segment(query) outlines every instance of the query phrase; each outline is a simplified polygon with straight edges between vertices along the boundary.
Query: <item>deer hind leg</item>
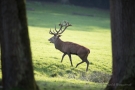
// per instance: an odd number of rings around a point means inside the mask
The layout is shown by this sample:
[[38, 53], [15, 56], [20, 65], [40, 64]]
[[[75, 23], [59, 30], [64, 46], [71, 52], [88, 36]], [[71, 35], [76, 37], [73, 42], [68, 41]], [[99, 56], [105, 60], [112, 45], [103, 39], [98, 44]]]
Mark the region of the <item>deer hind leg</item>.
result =
[[88, 71], [89, 63], [89, 61], [87, 60], [85, 61], [87, 65], [86, 70], [87, 71]]
[[66, 54], [65, 52], [62, 57], [61, 62], [63, 61], [64, 57]]
[[79, 57], [81, 58], [82, 62], [78, 63], [76, 66], [76, 67], [81, 64], [81, 63], [86, 62], [87, 65], [86, 70], [87, 71], [88, 71], [89, 63], [89, 61], [87, 59], [88, 55], [87, 54], [83, 55], [85, 54], [80, 54]]
[[81, 62], [76, 65], [76, 69], [78, 66], [78, 65], [82, 64], [84, 61]]
[[77, 69], [78, 65], [79, 65], [85, 62], [86, 62], [87, 65], [86, 70], [87, 71], [88, 71], [89, 63], [89, 62], [90, 61], [87, 60], [83, 61], [77, 64], [76, 67]]

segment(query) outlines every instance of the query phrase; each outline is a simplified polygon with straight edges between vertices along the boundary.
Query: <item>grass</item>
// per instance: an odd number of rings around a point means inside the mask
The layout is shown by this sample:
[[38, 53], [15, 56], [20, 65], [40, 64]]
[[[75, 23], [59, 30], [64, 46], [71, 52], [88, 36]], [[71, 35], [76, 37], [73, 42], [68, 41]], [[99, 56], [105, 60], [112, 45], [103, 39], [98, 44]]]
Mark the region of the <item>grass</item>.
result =
[[[27, 13], [28, 17], [29, 29], [31, 44], [33, 58], [34, 70], [35, 77], [39, 86], [41, 90], [57, 90], [55, 89], [64, 90], [98, 90], [103, 90], [103, 89], [110, 78], [111, 72], [111, 68], [112, 64], [111, 59], [111, 45], [109, 19], [109, 12], [107, 11], [102, 10], [93, 8], [86, 8], [70, 5], [64, 5], [52, 3], [38, 2], [28, 2], [27, 5]], [[62, 54], [60, 51], [56, 50], [53, 44], [48, 41], [49, 38], [53, 36], [48, 33], [51, 27], [53, 30], [55, 25], [59, 28], [58, 25], [63, 20], [69, 21], [73, 26], [68, 28], [62, 35], [61, 39], [65, 41], [70, 41], [83, 45], [88, 48], [89, 48], [91, 52], [88, 58], [90, 62], [89, 71], [85, 72], [86, 67], [86, 63], [81, 64], [78, 68], [75, 68], [75, 65], [81, 61], [79, 57], [75, 56], [72, 56], [73, 62], [74, 67], [70, 67], [70, 62], [68, 56], [64, 57], [63, 63], [60, 62]], [[75, 14], [73, 13], [77, 13], [77, 15]]]
[[[111, 56], [110, 45], [106, 45], [105, 43], [109, 43], [109, 39], [110, 35], [109, 36], [109, 31], [106, 31], [104, 30], [102, 31], [85, 32], [81, 31], [66, 31], [61, 38], [64, 40], [67, 40], [72, 41], [78, 43], [87, 47], [91, 50], [91, 52], [88, 58], [91, 63], [89, 70], [91, 70], [102, 71], [107, 73], [111, 73]], [[65, 69], [68, 68], [74, 69], [79, 71], [81, 70], [85, 70], [86, 66], [86, 64], [85, 63], [81, 65], [76, 69], [73, 67], [70, 67], [70, 64], [68, 56], [65, 57], [63, 63], [60, 63], [61, 58], [62, 54], [61, 52], [55, 49], [53, 44], [51, 43], [49, 43], [48, 39], [52, 36], [48, 34], [49, 30], [49, 29], [42, 28], [36, 27], [29, 27], [30, 32], [31, 44], [33, 54], [33, 58], [35, 66], [35, 68], [38, 68], [42, 61], [42, 67], [47, 69], [49, 68], [51, 69], [57, 67], [62, 67], [60, 70], [64, 68], [64, 73], [65, 71]], [[78, 62], [82, 61], [76, 56], [72, 56], [73, 60], [74, 67], [75, 66]], [[73, 33], [74, 32], [78, 35], [76, 36], [72, 36], [71, 33]], [[77, 36], [79, 36], [81, 37], [79, 40]], [[86, 35], [85, 36], [85, 37], [82, 36]]]
[[44, 80], [43, 81], [41, 77], [38, 78], [38, 83], [40, 87], [41, 90], [59, 90], [57, 89], [62, 90], [103, 90], [103, 88], [104, 88], [106, 84], [104, 83], [96, 83], [85, 81], [86, 82], [82, 81], [73, 79], [69, 79], [57, 78], [47, 78]]
[[[110, 78], [111, 72], [112, 63], [111, 58], [111, 42], [109, 12], [109, 11], [102, 10], [94, 8], [85, 8], [77, 6], [71, 5], [64, 5], [52, 3], [38, 2], [27, 2], [27, 13], [29, 29], [29, 32], [31, 44], [32, 56], [34, 69], [34, 73], [35, 77], [40, 89], [43, 90], [77, 90], [102, 90], [105, 88], [106, 84]], [[81, 62], [80, 58], [77, 56], [72, 56], [73, 63], [74, 67], [70, 67], [70, 62], [68, 56], [65, 56], [65, 57], [62, 63], [60, 62], [62, 55], [61, 51], [56, 50], [53, 44], [48, 41], [49, 38], [53, 36], [49, 34], [49, 32], [50, 28], [54, 29], [55, 24], [59, 29], [58, 24], [64, 20], [68, 21], [74, 26], [67, 28], [67, 29], [62, 35], [61, 39], [64, 41], [69, 41], [77, 43], [83, 45], [88, 48], [89, 48], [91, 52], [88, 57], [90, 64], [88, 72], [85, 72], [86, 67], [86, 63], [81, 64], [78, 68], [75, 68], [75, 65], [80, 62]], [[73, 13], [78, 13], [76, 14]]]

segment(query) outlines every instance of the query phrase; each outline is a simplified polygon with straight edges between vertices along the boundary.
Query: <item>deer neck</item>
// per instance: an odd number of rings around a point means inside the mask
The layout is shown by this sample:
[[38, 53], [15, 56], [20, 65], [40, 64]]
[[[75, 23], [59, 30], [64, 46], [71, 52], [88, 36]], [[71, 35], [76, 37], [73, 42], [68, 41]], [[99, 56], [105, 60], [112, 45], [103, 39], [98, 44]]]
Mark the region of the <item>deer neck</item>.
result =
[[55, 43], [55, 48], [59, 50], [63, 49], [62, 48], [63, 41], [59, 38], [55, 41], [54, 45]]

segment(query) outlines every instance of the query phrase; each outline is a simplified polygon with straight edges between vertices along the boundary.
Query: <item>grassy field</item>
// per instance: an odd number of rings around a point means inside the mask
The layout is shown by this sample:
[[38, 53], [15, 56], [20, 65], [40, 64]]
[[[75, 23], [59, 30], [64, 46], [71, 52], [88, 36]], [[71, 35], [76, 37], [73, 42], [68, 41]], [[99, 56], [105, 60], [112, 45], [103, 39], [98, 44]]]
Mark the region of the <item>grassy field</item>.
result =
[[[111, 73], [111, 68], [112, 64], [111, 59], [111, 47], [110, 30], [109, 11], [106, 11], [93, 8], [86, 8], [70, 5], [63, 5], [51, 3], [37, 2], [27, 2], [27, 10], [29, 29], [31, 44], [33, 59], [35, 77], [41, 90], [58, 90], [56, 89], [63, 90], [97, 90], [103, 90], [110, 77]], [[53, 44], [48, 41], [49, 38], [53, 36], [49, 34], [50, 27], [52, 29], [54, 29], [55, 24], [59, 29], [58, 25], [61, 21], [65, 21], [63, 20], [69, 21], [72, 25], [72, 27], [68, 27], [68, 28], [62, 35], [61, 39], [65, 41], [70, 41], [83, 45], [88, 48], [89, 48], [91, 52], [88, 58], [90, 62], [90, 64], [88, 72], [85, 72], [86, 67], [86, 63], [81, 64], [78, 68], [75, 68], [75, 65], [81, 61], [79, 57], [77, 56], [72, 56], [73, 62], [74, 67], [70, 67], [70, 62], [68, 56], [65, 56], [63, 63], [60, 62], [62, 55], [61, 51], [56, 50]]]
[[[111, 59], [111, 41], [110, 28], [109, 11], [102, 10], [94, 8], [85, 8], [72, 5], [63, 5], [51, 3], [39, 2], [27, 2], [27, 14], [28, 20], [29, 30], [31, 45], [34, 70], [35, 77], [40, 89], [43, 90], [103, 90], [105, 87], [110, 77], [111, 73], [112, 62]], [[72, 26], [67, 28], [67, 29], [62, 35], [61, 39], [64, 41], [69, 41], [77, 43], [83, 45], [88, 48], [89, 48], [91, 52], [90, 53], [88, 57], [90, 64], [88, 72], [85, 72], [86, 67], [86, 63], [81, 64], [78, 68], [75, 68], [76, 64], [80, 62], [81, 61], [79, 57], [77, 56], [72, 56], [73, 63], [74, 67], [70, 67], [70, 62], [68, 56], [65, 56], [65, 57], [62, 63], [60, 62], [62, 55], [61, 51], [56, 50], [53, 44], [48, 41], [49, 38], [53, 36], [49, 34], [50, 27], [52, 29], [54, 29], [55, 24], [59, 29], [58, 25], [61, 21], [62, 21], [66, 20], [72, 24]]]

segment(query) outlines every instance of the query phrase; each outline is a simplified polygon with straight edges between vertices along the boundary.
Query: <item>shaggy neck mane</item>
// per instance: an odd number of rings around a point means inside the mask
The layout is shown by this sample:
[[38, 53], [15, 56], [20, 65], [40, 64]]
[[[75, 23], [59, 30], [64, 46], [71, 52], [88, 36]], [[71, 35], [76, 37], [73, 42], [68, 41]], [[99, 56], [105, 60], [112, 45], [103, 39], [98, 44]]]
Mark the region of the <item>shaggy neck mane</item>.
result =
[[61, 50], [63, 41], [59, 38], [55, 41], [54, 45], [55, 43], [55, 48]]

